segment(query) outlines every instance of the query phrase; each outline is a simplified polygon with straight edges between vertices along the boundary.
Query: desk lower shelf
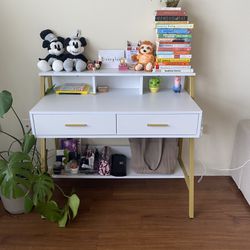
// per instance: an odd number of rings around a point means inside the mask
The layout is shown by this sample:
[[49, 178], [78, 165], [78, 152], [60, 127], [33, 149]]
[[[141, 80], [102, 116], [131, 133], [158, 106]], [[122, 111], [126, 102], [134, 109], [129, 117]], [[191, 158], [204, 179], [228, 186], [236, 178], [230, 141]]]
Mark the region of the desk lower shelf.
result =
[[174, 173], [172, 174], [139, 174], [135, 172], [135, 171], [128, 167], [127, 175], [122, 177], [118, 177], [110, 175], [104, 176], [99, 175], [97, 174], [93, 175], [81, 174], [74, 174], [66, 173], [58, 175], [52, 175], [53, 178], [58, 178], [69, 179], [67, 178], [76, 179], [167, 179], [180, 178], [184, 178], [184, 175], [182, 171], [180, 166], [178, 165], [176, 168]]

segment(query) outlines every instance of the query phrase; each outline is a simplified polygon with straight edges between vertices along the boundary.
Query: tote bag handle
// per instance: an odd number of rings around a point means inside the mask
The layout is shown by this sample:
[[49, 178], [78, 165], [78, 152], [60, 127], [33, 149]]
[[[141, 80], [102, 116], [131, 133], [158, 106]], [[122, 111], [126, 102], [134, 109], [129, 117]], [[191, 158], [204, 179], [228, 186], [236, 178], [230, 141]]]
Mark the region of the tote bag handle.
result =
[[159, 146], [159, 152], [158, 157], [157, 164], [155, 164], [156, 167], [154, 168], [151, 166], [150, 165], [145, 158], [148, 143], [150, 143], [150, 139], [143, 139], [142, 142], [142, 146], [143, 160], [145, 164], [150, 170], [155, 171], [160, 167], [161, 159], [162, 161], [163, 149], [163, 138], [158, 138], [160, 139], [157, 139]]

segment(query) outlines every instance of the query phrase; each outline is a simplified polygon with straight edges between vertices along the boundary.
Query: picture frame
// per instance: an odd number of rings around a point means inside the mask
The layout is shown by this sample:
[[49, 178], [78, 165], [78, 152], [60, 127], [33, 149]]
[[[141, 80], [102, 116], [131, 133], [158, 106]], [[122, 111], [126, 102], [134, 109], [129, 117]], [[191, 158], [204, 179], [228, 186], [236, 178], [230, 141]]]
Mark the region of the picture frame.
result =
[[123, 50], [99, 50], [98, 53], [98, 57], [102, 62], [102, 68], [117, 68], [119, 67], [120, 59], [125, 57], [125, 51]]

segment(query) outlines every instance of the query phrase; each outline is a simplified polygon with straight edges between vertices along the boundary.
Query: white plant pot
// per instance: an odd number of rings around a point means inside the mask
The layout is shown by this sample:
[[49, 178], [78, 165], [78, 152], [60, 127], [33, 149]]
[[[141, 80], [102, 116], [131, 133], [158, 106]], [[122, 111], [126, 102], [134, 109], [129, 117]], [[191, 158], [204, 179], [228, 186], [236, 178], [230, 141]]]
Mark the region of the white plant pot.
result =
[[7, 211], [12, 214], [21, 214], [25, 212], [24, 205], [24, 197], [19, 198], [15, 199], [13, 198], [9, 199], [5, 197], [0, 193], [0, 196], [4, 207], [6, 211]]

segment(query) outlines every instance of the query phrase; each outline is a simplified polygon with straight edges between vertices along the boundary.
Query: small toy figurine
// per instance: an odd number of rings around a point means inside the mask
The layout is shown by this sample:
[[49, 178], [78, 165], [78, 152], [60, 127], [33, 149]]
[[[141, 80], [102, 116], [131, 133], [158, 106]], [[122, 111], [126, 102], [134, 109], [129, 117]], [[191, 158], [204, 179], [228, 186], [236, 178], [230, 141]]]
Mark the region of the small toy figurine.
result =
[[94, 71], [95, 70], [94, 67], [95, 69], [94, 62], [89, 60], [87, 63], [87, 69], [91, 71]]
[[87, 69], [91, 71], [99, 70], [101, 67], [102, 61], [98, 60], [90, 61], [90, 59], [87, 63]]
[[124, 58], [122, 58], [120, 59], [119, 70], [128, 70], [128, 66], [126, 62], [126, 59]]
[[97, 71], [98, 70], [101, 68], [102, 62], [101, 60], [96, 60], [94, 61], [94, 65]]
[[181, 91], [182, 86], [181, 83], [181, 77], [179, 76], [175, 76], [174, 83], [174, 84], [173, 88], [172, 88], [175, 93], [180, 93]]
[[150, 79], [149, 82], [149, 88], [152, 94], [153, 93], [157, 93], [159, 91], [160, 85], [160, 78], [158, 77], [154, 77]]

